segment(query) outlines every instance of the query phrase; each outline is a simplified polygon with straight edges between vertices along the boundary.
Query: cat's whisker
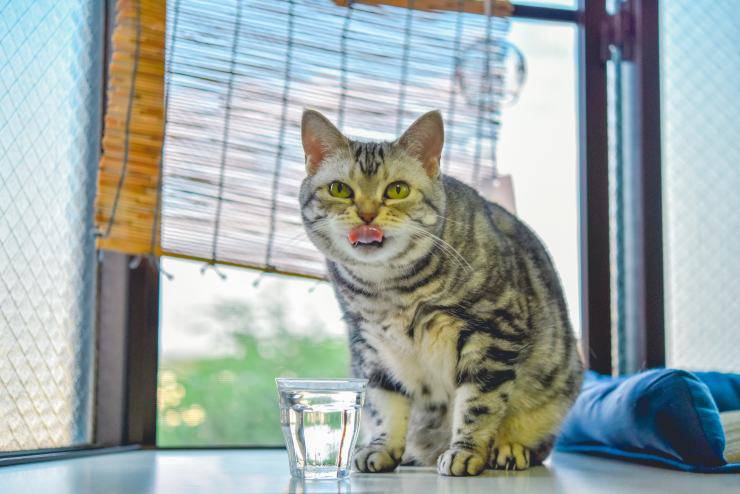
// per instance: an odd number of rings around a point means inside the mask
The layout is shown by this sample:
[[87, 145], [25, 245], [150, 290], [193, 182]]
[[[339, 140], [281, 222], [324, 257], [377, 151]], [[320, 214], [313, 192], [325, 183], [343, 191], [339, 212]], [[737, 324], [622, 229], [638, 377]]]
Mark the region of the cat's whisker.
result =
[[449, 250], [459, 259], [465, 264], [470, 271], [474, 270], [472, 266], [462, 254], [447, 242], [435, 235], [427, 232], [431, 238], [435, 239], [442, 244]]
[[440, 253], [447, 257], [447, 258], [455, 263], [458, 267], [464, 271], [468, 272], [468, 267], [463, 264], [464, 259], [463, 257], [462, 262], [455, 253], [449, 250], [447, 246], [439, 242], [437, 238], [428, 235], [428, 232], [414, 232], [421, 237], [431, 240], [434, 246], [439, 248]]
[[461, 225], [463, 227], [467, 230], [469, 227], [468, 225], [460, 221], [453, 220], [448, 217], [434, 213], [431, 213], [435, 216], [441, 219], [445, 222], [448, 222], [453, 223], [457, 225]]
[[422, 228], [411, 225], [412, 230], [414, 230], [422, 235], [426, 236], [441, 244], [452, 253], [466, 265], [468, 270], [473, 271], [473, 268], [464, 256], [451, 245], [442, 239], [438, 236]]
[[464, 259], [461, 260], [456, 254], [452, 248], [452, 250], [447, 246], [440, 242], [435, 238], [427, 234], [420, 232], [416, 232], [416, 236], [417, 235], [422, 238], [426, 238], [432, 241], [433, 246], [438, 248], [441, 253], [446, 256], [451, 260], [455, 262], [456, 265], [465, 271], [469, 268], [464, 264]]

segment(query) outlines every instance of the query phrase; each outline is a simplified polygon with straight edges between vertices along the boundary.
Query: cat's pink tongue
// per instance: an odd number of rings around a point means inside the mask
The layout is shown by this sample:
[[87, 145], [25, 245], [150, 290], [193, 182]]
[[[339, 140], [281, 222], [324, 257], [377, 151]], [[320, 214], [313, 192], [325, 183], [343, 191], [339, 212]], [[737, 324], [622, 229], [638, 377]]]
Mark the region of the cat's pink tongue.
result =
[[359, 243], [363, 244], [367, 244], [375, 242], [381, 242], [383, 239], [383, 232], [381, 228], [371, 225], [362, 225], [351, 229], [348, 235], [348, 239], [350, 243], [355, 244]]

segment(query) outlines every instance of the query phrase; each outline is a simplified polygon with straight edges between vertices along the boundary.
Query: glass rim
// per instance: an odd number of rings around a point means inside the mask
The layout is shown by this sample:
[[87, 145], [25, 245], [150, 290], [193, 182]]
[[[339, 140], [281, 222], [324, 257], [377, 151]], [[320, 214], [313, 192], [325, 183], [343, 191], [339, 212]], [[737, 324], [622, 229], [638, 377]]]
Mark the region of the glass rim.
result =
[[368, 379], [358, 378], [297, 378], [279, 377], [274, 379], [279, 390], [313, 390], [336, 391], [361, 391], [365, 389], [368, 383]]

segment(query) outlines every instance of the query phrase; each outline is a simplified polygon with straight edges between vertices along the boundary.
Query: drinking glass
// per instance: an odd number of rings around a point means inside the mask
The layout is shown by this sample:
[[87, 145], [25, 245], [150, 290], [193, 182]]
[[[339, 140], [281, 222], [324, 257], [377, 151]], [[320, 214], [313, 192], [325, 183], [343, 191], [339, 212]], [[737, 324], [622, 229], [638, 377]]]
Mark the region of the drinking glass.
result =
[[282, 429], [289, 456], [290, 468], [292, 476], [303, 479], [332, 479], [349, 477], [352, 458], [358, 434], [361, 414], [367, 383], [367, 379], [307, 379], [277, 378], [276, 382], [279, 396]]

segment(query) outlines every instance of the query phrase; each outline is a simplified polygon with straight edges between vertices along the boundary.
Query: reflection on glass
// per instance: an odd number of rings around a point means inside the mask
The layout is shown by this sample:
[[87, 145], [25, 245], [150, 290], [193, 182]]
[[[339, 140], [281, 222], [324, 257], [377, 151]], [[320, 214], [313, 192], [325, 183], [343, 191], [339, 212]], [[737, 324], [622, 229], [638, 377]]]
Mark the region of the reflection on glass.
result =
[[293, 477], [290, 480], [287, 491], [288, 494], [351, 494], [351, 484], [349, 479], [339, 479], [334, 481], [328, 480], [306, 480]]

